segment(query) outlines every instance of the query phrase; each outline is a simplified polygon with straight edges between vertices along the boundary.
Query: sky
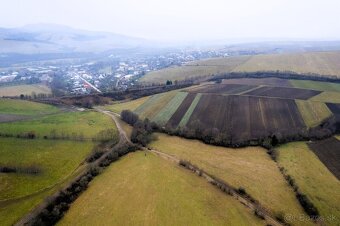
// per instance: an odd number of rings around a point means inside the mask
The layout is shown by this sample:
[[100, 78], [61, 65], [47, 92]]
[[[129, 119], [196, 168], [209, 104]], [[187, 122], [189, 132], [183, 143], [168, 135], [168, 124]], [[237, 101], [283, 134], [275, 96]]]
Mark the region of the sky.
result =
[[243, 39], [259, 38], [274, 39], [292, 39], [325, 40], [340, 39], [340, 0], [334, 0], [118, 0], [0, 0], [0, 27], [19, 27], [27, 24], [46, 23], [65, 25], [81, 29], [99, 31], [105, 31], [156, 40], [171, 41], [185, 41]]

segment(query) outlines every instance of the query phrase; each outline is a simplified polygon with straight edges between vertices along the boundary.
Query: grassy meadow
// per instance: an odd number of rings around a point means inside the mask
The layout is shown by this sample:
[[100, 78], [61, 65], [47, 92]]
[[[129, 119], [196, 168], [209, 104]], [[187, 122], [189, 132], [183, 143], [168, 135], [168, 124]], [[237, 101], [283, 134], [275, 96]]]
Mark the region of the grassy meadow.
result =
[[216, 58], [210, 59], [191, 62], [185, 65], [172, 67], [148, 73], [140, 79], [140, 82], [151, 83], [164, 83], [168, 80], [184, 80], [193, 78], [204, 77], [210, 76], [218, 73], [231, 72], [235, 68], [248, 60], [249, 56], [240, 56], [236, 57]]
[[296, 103], [300, 112], [305, 123], [308, 127], [313, 127], [318, 125], [324, 120], [332, 115], [332, 112], [330, 111], [325, 103], [312, 101], [295, 100]]
[[[191, 78], [205, 77], [222, 73], [233, 72], [243, 72], [266, 71], [290, 71], [300, 73], [311, 73], [329, 76], [335, 76], [340, 77], [340, 51], [334, 51], [330, 52], [316, 52], [296, 53], [274, 54], [247, 56], [240, 56], [208, 59], [206, 60], [194, 61], [182, 66], [172, 67], [159, 70], [148, 73], [140, 79], [141, 82], [150, 83], [165, 83], [166, 80], [183, 80]], [[338, 87], [333, 87], [331, 91], [338, 90]], [[297, 83], [296, 83], [296, 85], [302, 85]]]
[[51, 94], [51, 89], [45, 85], [41, 84], [32, 84], [28, 85], [24, 85], [6, 86], [0, 86], [0, 97], [5, 96], [20, 96], [21, 94], [26, 95], [32, 95], [33, 91], [36, 94]]
[[315, 101], [331, 103], [340, 103], [340, 92], [332, 92], [327, 91], [320, 93], [320, 94], [313, 97], [309, 100]]
[[339, 83], [323, 82], [307, 80], [290, 80], [290, 83], [294, 86], [292, 87], [300, 88], [316, 90], [322, 91], [339, 92], [340, 92], [340, 85]]
[[0, 133], [19, 134], [26, 133], [32, 131], [34, 131], [37, 136], [41, 137], [46, 136], [51, 137], [54, 133], [58, 136], [64, 135], [75, 136], [82, 136], [88, 139], [95, 137], [100, 131], [108, 129], [116, 129], [115, 125], [110, 117], [101, 113], [93, 111], [85, 111], [81, 112], [68, 112], [57, 114], [40, 117], [40, 118], [27, 121], [14, 122], [8, 123], [1, 123]]
[[45, 114], [50, 114], [54, 113], [59, 112], [58, 108], [51, 105], [48, 105], [29, 101], [13, 99], [8, 99], [0, 98], [0, 114], [24, 115], [33, 116]]
[[233, 198], [224, 194], [201, 178], [184, 169], [176, 165], [150, 153], [136, 152], [128, 155], [113, 164], [106, 170], [92, 181], [88, 189], [72, 204], [70, 209], [57, 225], [163, 225], [263, 225], [263, 222], [256, 218], [252, 212]]
[[[264, 149], [257, 147], [252, 147], [236, 149], [227, 148], [208, 145], [196, 140], [190, 140], [174, 136], [170, 136], [163, 134], [157, 134], [158, 139], [150, 144], [149, 146], [155, 149], [175, 156], [180, 159], [187, 160], [213, 175], [224, 180], [235, 187], [243, 187], [251, 195], [266, 207], [276, 214], [282, 213], [285, 214], [304, 214], [303, 210], [296, 199], [293, 191], [289, 186], [281, 174], [275, 162], [271, 160], [269, 156]], [[298, 225], [298, 222], [291, 223]], [[310, 222], [303, 222], [308, 225]]]
[[114, 103], [110, 105], [106, 105], [104, 108], [105, 109], [119, 114], [124, 110], [129, 110], [133, 111], [141, 105], [150, 98], [147, 96], [148, 97], [144, 97], [137, 99], [133, 100], [119, 103]]
[[320, 213], [323, 217], [327, 218], [333, 215], [336, 219], [325, 223], [328, 225], [340, 225], [340, 183], [337, 179], [308, 147], [306, 143], [302, 142], [295, 142], [293, 143], [285, 144], [278, 148], [279, 153], [278, 158], [278, 162], [286, 169], [288, 174], [292, 176], [301, 191], [309, 197]]
[[34, 140], [11, 138], [0, 138], [0, 166], [7, 166], [24, 168], [33, 166], [38, 168], [40, 172], [36, 174], [16, 173], [0, 173], [0, 219], [1, 225], [11, 225], [29, 211], [46, 198], [50, 194], [56, 191], [62, 183], [68, 180], [74, 176], [75, 171], [96, 144], [92, 142], [85, 142], [63, 141], [34, 139]]

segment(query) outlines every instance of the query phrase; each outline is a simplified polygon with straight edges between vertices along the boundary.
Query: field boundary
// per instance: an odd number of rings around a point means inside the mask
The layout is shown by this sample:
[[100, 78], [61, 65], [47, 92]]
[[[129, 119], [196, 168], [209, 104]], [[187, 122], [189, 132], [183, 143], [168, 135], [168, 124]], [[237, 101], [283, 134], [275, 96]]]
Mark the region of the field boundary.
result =
[[160, 151], [148, 148], [143, 148], [143, 150], [148, 151], [169, 161], [173, 162], [186, 169], [191, 171], [197, 175], [207, 180], [211, 184], [215, 186], [225, 193], [235, 198], [246, 207], [254, 211], [255, 215], [264, 220], [270, 225], [278, 226], [287, 224], [283, 222], [280, 222], [266, 209], [257, 201], [245, 193], [241, 195], [239, 191], [235, 188], [222, 180], [218, 178], [191, 164], [190, 162], [181, 160], [171, 155], [164, 153]]

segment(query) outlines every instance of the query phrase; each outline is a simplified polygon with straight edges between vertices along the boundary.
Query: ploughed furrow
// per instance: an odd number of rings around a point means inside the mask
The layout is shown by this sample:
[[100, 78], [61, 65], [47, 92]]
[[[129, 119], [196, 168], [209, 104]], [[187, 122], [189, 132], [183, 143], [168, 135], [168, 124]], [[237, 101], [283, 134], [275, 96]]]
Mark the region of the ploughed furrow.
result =
[[191, 105], [196, 96], [196, 94], [194, 93], [189, 93], [185, 98], [174, 114], [171, 117], [167, 123], [166, 127], [167, 126], [168, 126], [172, 128], [176, 128], [179, 124], [186, 113]]

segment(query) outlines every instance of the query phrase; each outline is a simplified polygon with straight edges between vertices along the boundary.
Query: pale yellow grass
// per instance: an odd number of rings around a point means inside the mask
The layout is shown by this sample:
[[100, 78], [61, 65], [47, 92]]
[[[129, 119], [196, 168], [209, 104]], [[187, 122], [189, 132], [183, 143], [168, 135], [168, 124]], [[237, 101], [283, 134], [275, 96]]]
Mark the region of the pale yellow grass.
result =
[[327, 92], [323, 92], [318, 95], [315, 96], [308, 100], [315, 101], [331, 103], [340, 103], [340, 92], [331, 92], [325, 91]]
[[[275, 162], [271, 160], [264, 149], [257, 147], [252, 147], [236, 149], [227, 148], [208, 145], [196, 140], [190, 140], [174, 136], [170, 136], [163, 134], [157, 134], [158, 140], [151, 143], [151, 147], [161, 151], [175, 156], [181, 159], [190, 161], [194, 164], [212, 174], [224, 180], [237, 188], [244, 187], [246, 191], [261, 203], [268, 209], [272, 211], [276, 214], [280, 212], [286, 214], [299, 214], [304, 215], [303, 210], [296, 199], [293, 191], [288, 185], [279, 171]], [[301, 222], [295, 222], [293, 224], [300, 225]], [[303, 223], [308, 224], [308, 222]]]
[[51, 89], [48, 87], [44, 85], [40, 84], [34, 84], [30, 85], [24, 85], [10, 86], [0, 87], [0, 97], [5, 96], [20, 96], [21, 94], [28, 95], [32, 95], [32, 92], [35, 92], [37, 94], [51, 94]]
[[236, 67], [233, 71], [247, 72], [256, 71], [291, 71], [299, 73], [314, 73], [322, 75], [334, 75], [340, 77], [340, 51], [336, 51], [332, 52], [314, 52], [300, 53], [278, 54], [257, 55], [252, 57], [246, 62]]
[[104, 173], [95, 178], [86, 191], [72, 204], [70, 209], [57, 225], [146, 225], [150, 226], [157, 225], [169, 226], [180, 225], [263, 225], [263, 222], [256, 218], [252, 212], [232, 197], [226, 195], [196, 175], [176, 165], [150, 153], [139, 152], [129, 154], [111, 165]]
[[247, 56], [242, 56], [238, 57], [215, 58], [206, 60], [195, 61], [183, 66], [172, 67], [156, 71], [151, 72], [147, 74], [140, 79], [141, 82], [150, 83], [164, 83], [168, 80], [184, 80], [194, 78], [211, 76], [217, 74], [229, 72], [239, 65], [245, 62], [249, 57]]
[[316, 206], [322, 216], [326, 219], [332, 215], [336, 218], [326, 223], [329, 225], [340, 225], [340, 182], [324, 165], [318, 158], [308, 147], [304, 142], [297, 142], [284, 145], [278, 148], [279, 154], [278, 162], [286, 169], [288, 174], [292, 176], [301, 191], [309, 197], [314, 205]]
[[133, 111], [138, 107], [144, 103], [150, 97], [143, 97], [138, 99], [124, 102], [120, 103], [115, 103], [111, 105], [106, 105], [104, 108], [111, 111], [119, 114], [124, 110], [128, 110]]
[[296, 103], [305, 123], [308, 127], [313, 127], [318, 125], [324, 120], [332, 115], [332, 112], [330, 111], [325, 103], [312, 101], [296, 100], [295, 101]]

